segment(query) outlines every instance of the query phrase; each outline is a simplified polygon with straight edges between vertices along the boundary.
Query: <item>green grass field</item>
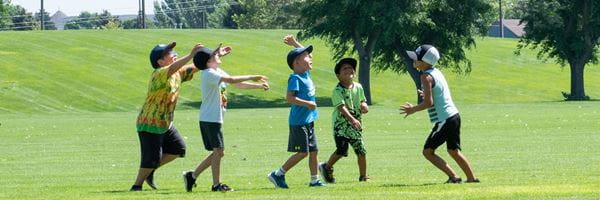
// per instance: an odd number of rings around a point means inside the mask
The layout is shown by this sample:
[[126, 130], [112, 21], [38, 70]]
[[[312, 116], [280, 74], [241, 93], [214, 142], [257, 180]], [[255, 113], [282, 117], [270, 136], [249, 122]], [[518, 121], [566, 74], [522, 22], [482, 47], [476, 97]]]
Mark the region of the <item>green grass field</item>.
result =
[[[290, 154], [285, 152], [287, 143], [287, 129], [286, 124], [288, 108], [254, 109], [232, 109], [228, 111], [224, 128], [226, 155], [223, 161], [222, 180], [239, 191], [225, 194], [210, 192], [211, 179], [210, 170], [199, 176], [198, 186], [193, 193], [185, 193], [181, 172], [192, 168], [208, 154], [203, 148], [197, 125], [197, 111], [178, 111], [175, 124], [186, 139], [188, 150], [186, 158], [174, 161], [157, 172], [156, 177], [160, 190], [135, 193], [127, 192], [135, 177], [139, 159], [139, 145], [133, 124], [135, 112], [111, 113], [24, 115], [6, 115], [2, 117], [2, 152], [0, 176], [0, 199], [213, 199], [225, 197], [239, 199], [341, 199], [516, 199], [597, 199], [600, 194], [600, 161], [597, 145], [600, 141], [596, 123], [600, 120], [600, 102], [574, 103], [497, 104], [491, 105], [458, 105], [463, 119], [462, 140], [465, 155], [471, 160], [476, 174], [483, 182], [479, 184], [443, 185], [446, 177], [423, 158], [420, 151], [430, 128], [423, 112], [403, 120], [394, 107], [374, 106], [365, 117], [365, 137], [368, 153], [368, 171], [373, 181], [359, 184], [355, 155], [351, 155], [335, 165], [338, 182], [325, 188], [308, 188], [309, 175], [305, 159], [288, 173], [287, 178], [291, 190], [276, 189], [266, 178], [266, 174], [280, 165]], [[316, 130], [321, 150], [319, 158], [324, 161], [334, 149], [330, 121], [331, 108], [321, 108]], [[450, 159], [442, 148], [440, 152], [445, 159]], [[459, 170], [457, 164], [450, 162], [455, 170]]]
[[[283, 101], [288, 71], [284, 58], [289, 48], [281, 44], [281, 37], [294, 31], [276, 30], [174, 30], [95, 31], [0, 32], [0, 38], [0, 147], [0, 199], [213, 199], [225, 197], [235, 199], [538, 199], [597, 199], [600, 195], [600, 167], [598, 122], [600, 118], [600, 101], [564, 102], [560, 93], [569, 89], [569, 70], [558, 66], [551, 61], [544, 63], [536, 59], [534, 51], [524, 51], [522, 56], [513, 55], [517, 40], [479, 39], [477, 48], [467, 52], [474, 65], [470, 75], [459, 75], [444, 70], [463, 121], [462, 146], [482, 184], [441, 185], [447, 178], [421, 156], [422, 145], [431, 127], [424, 112], [405, 119], [398, 112], [399, 105], [414, 100], [414, 85], [407, 75], [385, 72], [373, 74], [372, 83], [374, 105], [364, 119], [369, 171], [372, 181], [368, 183], [359, 183], [355, 156], [351, 154], [336, 165], [337, 183], [324, 188], [308, 188], [309, 175], [306, 159], [287, 174], [290, 190], [277, 190], [266, 178], [266, 174], [279, 166], [291, 155], [287, 151], [287, 118], [290, 107]], [[233, 46], [234, 52], [224, 60], [224, 67], [231, 75], [257, 73], [269, 76], [272, 89], [266, 92], [241, 90], [230, 87], [230, 108], [226, 115], [224, 129], [226, 155], [223, 160], [222, 180], [238, 191], [226, 194], [210, 192], [210, 169], [200, 176], [197, 187], [193, 193], [185, 193], [181, 172], [192, 168], [206, 156], [197, 126], [200, 95], [198, 77], [183, 86], [176, 115], [175, 124], [186, 139], [188, 150], [186, 158], [177, 160], [158, 171], [156, 177], [160, 190], [136, 193], [128, 192], [137, 172], [139, 157], [139, 144], [135, 130], [135, 118], [145, 97], [149, 75], [148, 52], [157, 43], [164, 43], [177, 39], [179, 55], [186, 54], [196, 40], [213, 47], [220, 42]], [[335, 147], [331, 131], [331, 107], [327, 107], [332, 88], [336, 84], [330, 52], [322, 40], [304, 41], [315, 45], [313, 78], [317, 87], [320, 115], [316, 125], [321, 160], [327, 159]], [[586, 93], [594, 99], [600, 98], [600, 66], [590, 64], [585, 71]], [[465, 176], [441, 147], [439, 152], [460, 175]]]

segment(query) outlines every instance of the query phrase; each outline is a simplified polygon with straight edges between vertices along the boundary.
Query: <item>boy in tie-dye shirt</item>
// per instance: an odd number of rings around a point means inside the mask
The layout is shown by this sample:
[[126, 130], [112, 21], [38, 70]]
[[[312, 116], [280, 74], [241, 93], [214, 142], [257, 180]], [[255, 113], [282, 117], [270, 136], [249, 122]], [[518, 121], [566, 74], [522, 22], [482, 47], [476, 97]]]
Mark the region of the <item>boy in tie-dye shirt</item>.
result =
[[159, 167], [177, 158], [185, 156], [185, 144], [179, 133], [173, 124], [174, 112], [181, 82], [192, 80], [193, 76], [198, 70], [193, 64], [186, 65], [203, 46], [199, 43], [193, 47], [190, 54], [178, 59], [176, 54], [173, 50], [177, 43], [173, 42], [167, 45], [158, 45], [153, 48], [150, 54], [150, 61], [154, 70], [149, 81], [147, 97], [139, 115], [138, 116], [136, 125], [141, 148], [141, 162], [137, 177], [130, 191], [141, 191], [144, 179], [152, 189], [156, 189], [154, 182], [154, 171]]

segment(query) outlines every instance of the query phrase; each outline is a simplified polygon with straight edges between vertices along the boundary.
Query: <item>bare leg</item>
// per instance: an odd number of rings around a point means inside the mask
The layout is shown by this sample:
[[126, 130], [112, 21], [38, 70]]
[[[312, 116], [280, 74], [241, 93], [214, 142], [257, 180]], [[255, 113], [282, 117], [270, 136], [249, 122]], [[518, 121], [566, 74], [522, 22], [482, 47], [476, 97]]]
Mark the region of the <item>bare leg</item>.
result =
[[193, 177], [197, 177], [198, 176], [206, 169], [210, 166], [211, 166], [212, 158], [214, 154], [215, 153], [211, 153], [199, 164], [193, 173]]
[[213, 150], [213, 154], [211, 163], [211, 167], [213, 179], [213, 185], [219, 184], [220, 182], [220, 165], [221, 159], [224, 155], [224, 153], [223, 148], [214, 148]]
[[164, 165], [174, 160], [179, 157], [180, 157], [180, 155], [170, 154], [163, 154], [163, 155], [160, 161], [159, 167]]
[[286, 172], [290, 170], [293, 167], [299, 162], [307, 156], [307, 153], [301, 153], [299, 152], [293, 155], [284, 163], [282, 167]]
[[428, 148], [423, 150], [423, 154], [426, 158], [428, 160], [435, 166], [442, 171], [447, 175], [450, 177], [454, 178], [458, 178], [453, 170], [442, 158], [435, 154], [435, 151], [432, 149]]
[[366, 155], [357, 155], [357, 161], [358, 163], [360, 176], [363, 177], [367, 175], [366, 172], [367, 164], [366, 159]]
[[[151, 172], [157, 169], [151, 168], [140, 168], [138, 172], [138, 174], [136, 180], [134, 184], [135, 185], [141, 186], [145, 180]], [[174, 160], [179, 157], [179, 155], [169, 154], [163, 154], [159, 162], [159, 167], [164, 165]]]
[[461, 168], [467, 177], [467, 181], [474, 181], [475, 179], [472, 169], [469, 162], [466, 157], [462, 154], [460, 150], [456, 149], [454, 150], [448, 149], [448, 152], [453, 159], [454, 159]]
[[344, 156], [338, 155], [334, 152], [335, 153], [332, 153], [325, 167], [329, 169], [343, 157]]
[[139, 168], [138, 174], [135, 182], [134, 185], [138, 186], [142, 186], [142, 185], [144, 181], [150, 173], [154, 170], [156, 169], [152, 168]]
[[318, 159], [317, 154], [318, 156], [318, 151], [314, 151], [309, 153], [309, 165], [310, 175], [318, 175], [318, 169], [317, 171], [318, 165]]

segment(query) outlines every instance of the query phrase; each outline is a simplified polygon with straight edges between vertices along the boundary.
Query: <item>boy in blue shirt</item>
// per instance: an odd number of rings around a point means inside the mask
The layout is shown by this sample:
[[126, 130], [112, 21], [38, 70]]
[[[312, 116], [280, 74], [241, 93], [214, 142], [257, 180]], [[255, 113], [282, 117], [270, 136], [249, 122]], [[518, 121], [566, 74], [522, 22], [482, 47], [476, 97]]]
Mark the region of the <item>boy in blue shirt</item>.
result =
[[284, 38], [284, 43], [296, 47], [288, 53], [287, 60], [288, 65], [293, 71], [288, 80], [288, 86], [286, 98], [288, 102], [292, 104], [289, 119], [289, 129], [288, 152], [295, 152], [281, 167], [268, 174], [268, 179], [278, 188], [288, 188], [285, 178], [285, 173], [308, 155], [309, 157], [309, 167], [311, 176], [310, 187], [315, 187], [326, 186], [318, 178], [318, 160], [317, 156], [318, 150], [316, 136], [314, 132], [314, 121], [319, 117], [316, 109], [315, 92], [315, 88], [310, 75], [310, 71], [312, 68], [312, 53], [313, 47], [310, 45], [304, 48], [293, 36], [289, 35]]
[[405, 114], [406, 117], [416, 112], [427, 109], [430, 117], [430, 121], [435, 124], [424, 146], [423, 155], [435, 166], [444, 172], [449, 177], [446, 183], [461, 183], [462, 179], [458, 177], [454, 171], [442, 158], [435, 154], [435, 149], [445, 142], [447, 145], [447, 150], [450, 155], [457, 163], [461, 168], [467, 177], [467, 183], [480, 182], [473, 174], [471, 166], [466, 157], [461, 153], [460, 142], [460, 132], [461, 120], [457, 109], [452, 100], [449, 87], [442, 72], [433, 66], [436, 64], [440, 57], [438, 50], [434, 47], [430, 45], [422, 45], [414, 51], [407, 51], [407, 53], [414, 62], [414, 67], [418, 69], [421, 73], [421, 80], [423, 91], [418, 91], [423, 98], [423, 102], [416, 106], [408, 103], [401, 107], [401, 114]]

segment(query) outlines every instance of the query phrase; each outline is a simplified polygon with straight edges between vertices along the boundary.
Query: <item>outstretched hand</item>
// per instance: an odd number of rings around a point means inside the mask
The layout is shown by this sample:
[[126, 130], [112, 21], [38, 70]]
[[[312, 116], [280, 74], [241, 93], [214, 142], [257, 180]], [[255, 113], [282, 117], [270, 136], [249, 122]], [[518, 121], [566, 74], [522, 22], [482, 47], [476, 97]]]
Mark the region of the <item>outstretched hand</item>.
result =
[[408, 103], [404, 104], [406, 105], [401, 106], [400, 111], [401, 111], [400, 114], [405, 114], [404, 118], [405, 118], [414, 113], [415, 113], [414, 106], [412, 104]]
[[219, 56], [220, 57], [227, 55], [230, 53], [231, 53], [232, 49], [230, 46], [225, 46], [227, 47], [220, 47], [216, 50], [215, 50]]

